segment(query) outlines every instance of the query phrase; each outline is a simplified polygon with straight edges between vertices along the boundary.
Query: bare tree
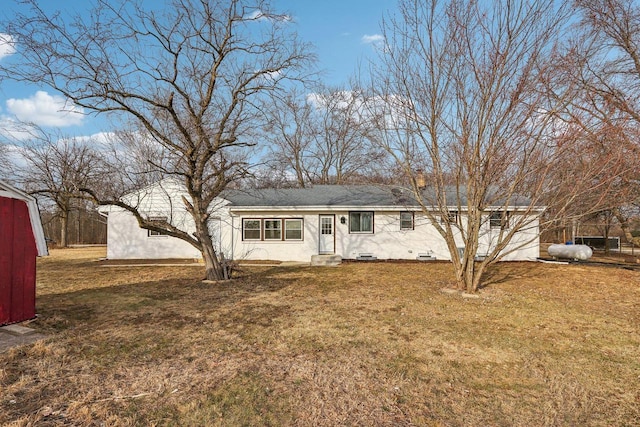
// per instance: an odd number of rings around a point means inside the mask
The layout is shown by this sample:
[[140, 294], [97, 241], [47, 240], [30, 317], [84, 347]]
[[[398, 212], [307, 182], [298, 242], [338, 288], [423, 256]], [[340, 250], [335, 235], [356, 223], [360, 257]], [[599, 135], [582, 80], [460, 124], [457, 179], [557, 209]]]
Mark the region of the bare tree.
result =
[[7, 172], [12, 167], [11, 162], [9, 158], [8, 149], [6, 145], [1, 142], [0, 143], [0, 178], [6, 177]]
[[202, 253], [208, 280], [228, 277], [221, 259], [214, 249], [208, 223], [215, 200], [230, 183], [247, 173], [241, 152], [255, 144], [251, 131], [261, 125], [262, 114], [258, 106], [262, 96], [280, 88], [286, 79], [300, 78], [312, 58], [308, 47], [298, 42], [288, 16], [274, 13], [266, 0], [174, 0], [162, 5], [162, 11], [149, 10], [149, 2], [97, 0], [91, 13], [66, 18], [61, 14], [48, 15], [35, 0], [27, 0], [31, 12], [14, 16], [5, 26], [7, 32], [20, 41], [12, 66], [0, 64], [0, 76], [48, 85], [91, 113], [110, 113], [132, 121], [162, 148], [162, 158], [148, 160], [153, 169], [180, 182], [188, 195], [183, 202], [195, 225], [194, 232], [167, 222], [152, 220], [136, 205], [127, 203], [121, 194], [108, 193], [91, 188], [83, 189], [100, 203], [116, 205], [134, 215], [141, 227], [161, 232], [188, 242]]
[[629, 219], [625, 212], [635, 212], [640, 204], [640, 146], [637, 129], [640, 124], [640, 6], [633, 0], [576, 0], [575, 5], [581, 16], [576, 35], [557, 62], [562, 70], [561, 78], [570, 84], [575, 85], [581, 90], [580, 96], [571, 106], [568, 119], [580, 124], [583, 132], [596, 135], [606, 130], [608, 137], [605, 143], [613, 150], [625, 149], [626, 153], [621, 160], [628, 171], [621, 177], [616, 193], [611, 196], [613, 203], [611, 210], [621, 226], [628, 241], [640, 246], [640, 238], [632, 236]]
[[[569, 131], [568, 138], [558, 138], [557, 143], [563, 147], [556, 160], [558, 167], [553, 171], [554, 181], [566, 183], [557, 187], [557, 193], [552, 196], [560, 199], [565, 198], [570, 202], [561, 207], [561, 211], [553, 212], [554, 206], [550, 206], [547, 214], [554, 217], [555, 221], [562, 226], [563, 240], [567, 238], [574, 239], [579, 223], [603, 212], [612, 212], [632, 199], [633, 186], [628, 185], [629, 177], [635, 175], [640, 166], [634, 145], [629, 138], [635, 131], [629, 127], [624, 131], [621, 123], [615, 126], [600, 121], [584, 111], [585, 106], [593, 105], [594, 100], [590, 93], [578, 91], [563, 111], [558, 111], [557, 115]], [[575, 191], [575, 176], [583, 176], [589, 178], [587, 183], [597, 187], [599, 191], [584, 191], [576, 193], [581, 197], [570, 197]], [[569, 236], [565, 235], [568, 228], [570, 231]]]
[[269, 152], [267, 156], [267, 162], [281, 176], [286, 177], [287, 173], [295, 175], [295, 184], [302, 189], [313, 181], [310, 160], [313, 150], [313, 146], [316, 133], [316, 128], [313, 117], [313, 106], [307, 102], [306, 97], [298, 90], [294, 88], [283, 97], [273, 99], [271, 108], [266, 109], [269, 119], [265, 134], [266, 139], [270, 142]]
[[275, 108], [270, 110], [269, 138], [272, 145], [269, 157], [277, 169], [287, 171], [293, 174], [297, 185], [303, 187], [309, 184], [341, 184], [364, 181], [373, 176], [379, 164], [385, 159], [385, 153], [377, 146], [373, 146], [369, 139], [370, 118], [364, 108], [365, 98], [359, 90], [320, 86], [310, 93], [304, 94], [294, 90], [284, 99], [275, 101]]
[[27, 191], [37, 197], [44, 196], [53, 203], [56, 209], [56, 214], [61, 220], [61, 230], [58, 244], [62, 247], [67, 247], [68, 221], [71, 210], [81, 204], [84, 197], [80, 190], [90, 185], [97, 187], [97, 183], [102, 180], [104, 170], [101, 166], [102, 160], [98, 152], [93, 149], [91, 141], [68, 138], [43, 132], [39, 132], [35, 139], [25, 144], [19, 151], [25, 166], [16, 171], [16, 178]]
[[[411, 182], [415, 196], [421, 203], [424, 214], [447, 243], [454, 267], [457, 286], [468, 291], [477, 291], [487, 267], [531, 241], [515, 240], [516, 234], [537, 228], [541, 206], [553, 205], [556, 211], [562, 211], [583, 193], [598, 190], [589, 178], [595, 171], [604, 169], [604, 164], [590, 164], [580, 173], [563, 182], [561, 162], [571, 144], [560, 145], [559, 140], [572, 138], [571, 129], [557, 119], [555, 111], [564, 106], [573, 92], [571, 87], [564, 87], [564, 96], [548, 97], [543, 89], [551, 69], [549, 60], [566, 22], [567, 9], [550, 0], [484, 2], [455, 0], [437, 1], [401, 0], [399, 16], [386, 19], [383, 25], [386, 44], [381, 51], [379, 63], [373, 65], [371, 109], [378, 121], [378, 141], [395, 159]], [[558, 192], [558, 188], [571, 181], [572, 192]], [[530, 239], [537, 239], [537, 233], [530, 232]]]
[[330, 88], [322, 88], [311, 95], [309, 101], [314, 105], [316, 113], [315, 118], [317, 129], [315, 136], [314, 150], [312, 156], [313, 160], [315, 181], [325, 184], [333, 183], [342, 184], [356, 180], [371, 172], [383, 157], [380, 148], [371, 145], [368, 139], [368, 133], [369, 117], [364, 108], [365, 98], [358, 89]]

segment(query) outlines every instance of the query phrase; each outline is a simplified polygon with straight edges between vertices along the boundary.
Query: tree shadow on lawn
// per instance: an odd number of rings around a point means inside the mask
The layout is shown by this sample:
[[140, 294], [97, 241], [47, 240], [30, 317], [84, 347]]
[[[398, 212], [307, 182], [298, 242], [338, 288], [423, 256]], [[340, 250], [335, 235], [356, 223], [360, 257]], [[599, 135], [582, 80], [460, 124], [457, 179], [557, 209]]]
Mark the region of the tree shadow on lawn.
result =
[[[117, 401], [119, 395], [152, 395], [170, 402], [158, 405], [147, 402], [141, 413], [152, 420], [158, 407], [178, 417], [183, 403], [175, 403], [195, 385], [194, 396], [198, 399], [209, 390], [216, 390], [236, 376], [248, 371], [259, 357], [255, 353], [262, 339], [267, 339], [278, 322], [286, 321], [289, 306], [271, 298], [270, 294], [279, 292], [294, 284], [296, 278], [279, 278], [276, 270], [261, 269], [226, 283], [203, 283], [195, 278], [151, 280], [46, 294], [38, 298], [39, 319], [31, 324], [41, 330], [50, 332], [50, 338], [38, 345], [11, 350], [0, 363], [0, 388], [8, 387], [22, 405], [8, 405], [8, 411], [0, 416], [0, 420], [15, 419], [22, 416], [42, 417], [36, 414], [45, 406], [66, 412], [70, 402], [102, 411], [122, 409]], [[75, 407], [70, 411], [77, 421], [83, 414]], [[175, 397], [170, 393], [175, 388], [182, 392]], [[264, 382], [272, 388], [271, 380], [267, 378]], [[78, 271], [79, 284], [83, 272]]]
[[481, 283], [478, 289], [483, 289], [513, 281], [531, 280], [541, 278], [544, 274], [543, 264], [535, 262], [505, 261], [491, 265], [485, 272]]
[[295, 283], [295, 278], [277, 278], [273, 276], [279, 269], [273, 268], [256, 272], [245, 273], [240, 277], [227, 282], [205, 283], [194, 278], [155, 280], [85, 289], [67, 292], [46, 294], [38, 297], [37, 301], [38, 319], [33, 325], [47, 332], [61, 331], [71, 328], [97, 328], [127, 323], [143, 324], [154, 323], [160, 326], [168, 322], [174, 326], [191, 322], [201, 322], [203, 315], [219, 311], [230, 311], [242, 305], [245, 311], [251, 305], [259, 302], [248, 303], [247, 300], [265, 293], [277, 292]]

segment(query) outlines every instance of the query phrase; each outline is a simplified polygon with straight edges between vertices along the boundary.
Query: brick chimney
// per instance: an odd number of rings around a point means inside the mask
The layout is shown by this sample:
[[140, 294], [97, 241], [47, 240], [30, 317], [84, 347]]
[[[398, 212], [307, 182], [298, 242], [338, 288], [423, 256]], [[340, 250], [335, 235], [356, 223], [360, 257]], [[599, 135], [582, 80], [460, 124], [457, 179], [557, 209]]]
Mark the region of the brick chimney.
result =
[[416, 184], [419, 189], [424, 189], [426, 186], [426, 178], [424, 173], [422, 169], [417, 169], [416, 171], [415, 180]]

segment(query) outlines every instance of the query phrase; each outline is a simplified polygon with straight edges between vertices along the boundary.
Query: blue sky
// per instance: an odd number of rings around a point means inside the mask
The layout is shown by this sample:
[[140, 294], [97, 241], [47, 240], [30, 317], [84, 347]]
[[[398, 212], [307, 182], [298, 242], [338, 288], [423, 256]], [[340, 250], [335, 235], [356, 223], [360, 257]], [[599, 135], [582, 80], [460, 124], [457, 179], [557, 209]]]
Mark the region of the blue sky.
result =
[[[376, 43], [380, 43], [380, 22], [383, 15], [396, 9], [396, 0], [272, 0], [277, 9], [290, 14], [301, 39], [315, 45], [319, 61], [318, 66], [323, 71], [322, 80], [329, 85], [345, 85], [361, 63], [364, 67], [368, 60], [375, 57]], [[80, 116], [76, 114], [63, 113], [59, 111], [65, 104], [65, 100], [49, 88], [15, 83], [8, 81], [0, 81], [0, 132], [6, 134], [13, 131], [12, 127], [16, 117], [25, 121], [32, 121], [46, 128], [60, 128], [66, 135], [89, 135], [108, 130], [109, 125], [105, 120], [92, 116]], [[42, 1], [47, 9], [63, 8], [69, 10], [86, 10], [88, 2], [84, 0]], [[0, 61], [9, 61], [13, 49], [4, 42], [7, 36], [0, 27]], [[13, 6], [4, 10], [4, 16], [10, 16], [10, 9], [21, 7], [13, 0]], [[14, 48], [19, 52], [20, 47], [18, 43]]]
[[324, 76], [327, 83], [334, 84], [346, 83], [349, 77], [356, 69], [358, 63], [372, 57], [374, 45], [380, 34], [380, 22], [383, 15], [396, 7], [396, 0], [324, 0], [320, 1], [306, 0], [280, 0], [276, 3], [292, 14], [298, 26], [298, 30], [300, 37], [315, 44], [319, 55], [320, 67], [328, 71]]

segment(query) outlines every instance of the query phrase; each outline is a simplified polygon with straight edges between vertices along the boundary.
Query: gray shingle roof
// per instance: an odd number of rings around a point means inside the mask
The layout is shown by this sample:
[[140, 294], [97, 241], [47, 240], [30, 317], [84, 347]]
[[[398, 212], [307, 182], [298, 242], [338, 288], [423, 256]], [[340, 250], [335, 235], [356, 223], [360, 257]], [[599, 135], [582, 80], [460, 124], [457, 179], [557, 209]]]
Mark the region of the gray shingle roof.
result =
[[[235, 190], [227, 192], [224, 197], [230, 202], [233, 207], [309, 207], [316, 206], [339, 207], [419, 207], [410, 190], [396, 187], [369, 185], [316, 185], [308, 188], [264, 189]], [[466, 205], [466, 198], [463, 194], [458, 202], [452, 187], [447, 193], [447, 198], [451, 206], [458, 204]], [[530, 202], [527, 198], [520, 196], [512, 197], [511, 206], [528, 206]], [[429, 199], [427, 188], [425, 195], [425, 201]], [[499, 206], [501, 204], [496, 201], [492, 204]]]
[[224, 195], [234, 206], [256, 207], [261, 206], [269, 207], [306, 206], [333, 206], [337, 207], [344, 206], [397, 206], [416, 205], [408, 190], [402, 192], [379, 186], [365, 185], [317, 185], [307, 188], [263, 189], [235, 190]]

